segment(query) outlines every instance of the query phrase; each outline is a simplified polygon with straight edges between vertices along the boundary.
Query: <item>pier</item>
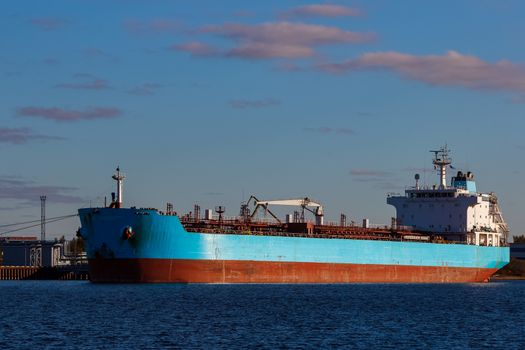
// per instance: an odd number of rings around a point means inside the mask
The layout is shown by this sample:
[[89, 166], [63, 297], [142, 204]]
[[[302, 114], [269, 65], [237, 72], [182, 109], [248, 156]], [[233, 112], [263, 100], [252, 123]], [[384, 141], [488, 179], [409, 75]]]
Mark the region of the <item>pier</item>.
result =
[[23, 266], [0, 266], [0, 280], [89, 280], [88, 266], [85, 264], [80, 265], [47, 267]]

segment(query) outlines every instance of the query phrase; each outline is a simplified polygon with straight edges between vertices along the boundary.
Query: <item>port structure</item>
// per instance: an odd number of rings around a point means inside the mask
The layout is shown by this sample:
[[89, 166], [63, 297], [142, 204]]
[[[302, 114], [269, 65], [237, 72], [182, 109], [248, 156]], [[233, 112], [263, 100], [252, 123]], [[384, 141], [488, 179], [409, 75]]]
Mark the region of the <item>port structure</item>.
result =
[[40, 196], [41, 206], [41, 241], [45, 241], [46, 239], [46, 197], [47, 196], [44, 195]]
[[323, 206], [319, 203], [312, 200], [307, 197], [303, 198], [295, 199], [269, 200], [259, 200], [253, 195], [248, 200], [247, 205], [251, 200], [255, 204], [255, 208], [250, 216], [250, 220], [255, 216], [259, 208], [262, 208], [280, 223], [282, 223], [280, 219], [271, 211], [268, 209], [269, 205], [282, 206], [298, 206], [302, 208], [301, 221], [304, 222], [304, 211], [306, 210], [312, 213], [315, 217], [316, 225], [322, 225], [324, 216], [323, 210]]

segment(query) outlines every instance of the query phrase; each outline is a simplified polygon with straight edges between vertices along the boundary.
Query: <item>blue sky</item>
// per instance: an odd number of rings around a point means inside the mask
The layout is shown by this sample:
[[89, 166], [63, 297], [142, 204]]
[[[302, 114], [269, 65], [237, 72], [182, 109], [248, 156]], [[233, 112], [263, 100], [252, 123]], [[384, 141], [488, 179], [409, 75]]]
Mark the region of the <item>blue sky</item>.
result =
[[[277, 1], [256, 2], [230, 1], [117, 1], [5, 1], [0, 16], [0, 153], [4, 164], [0, 172], [0, 225], [39, 218], [39, 195], [47, 194], [49, 217], [74, 213], [78, 207], [99, 204], [115, 189], [110, 176], [118, 164], [126, 174], [124, 201], [128, 205], [164, 208], [166, 202], [173, 202], [178, 213], [190, 212], [196, 202], [203, 208], [225, 205], [229, 215], [237, 215], [241, 201], [254, 194], [265, 200], [309, 196], [324, 204], [328, 222], [337, 220], [341, 211], [356, 222], [366, 217], [376, 224], [388, 223], [395, 210], [386, 204], [386, 192], [402, 192], [418, 171], [427, 185], [437, 183], [437, 176], [431, 169], [429, 150], [447, 143], [453, 152], [454, 167], [475, 172], [479, 191], [495, 191], [514, 235], [525, 232], [523, 172], [525, 88], [525, 52], [523, 45], [525, 3], [521, 1], [402, 1], [353, 1], [325, 2]], [[72, 236], [79, 223], [75, 219], [48, 226], [48, 237]], [[37, 235], [38, 227], [18, 233]]]

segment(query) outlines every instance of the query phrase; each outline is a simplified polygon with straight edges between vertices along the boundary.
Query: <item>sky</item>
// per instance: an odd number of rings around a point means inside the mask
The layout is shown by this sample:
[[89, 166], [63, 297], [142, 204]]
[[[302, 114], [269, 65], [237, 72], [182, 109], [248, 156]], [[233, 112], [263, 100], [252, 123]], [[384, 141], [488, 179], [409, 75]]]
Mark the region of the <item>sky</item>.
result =
[[[340, 213], [357, 222], [368, 217], [373, 224], [388, 224], [396, 211], [385, 203], [387, 193], [402, 193], [406, 187], [414, 185], [414, 174], [419, 172], [423, 183], [430, 185], [438, 182], [429, 151], [447, 144], [452, 150], [453, 167], [475, 173], [478, 191], [496, 193], [513, 235], [525, 233], [524, 203], [525, 99], [525, 50], [523, 46], [525, 2], [494, 0], [436, 1], [336, 1], [332, 2], [274, 1], [162, 1], [158, 0], [52, 1], [3, 1], [0, 18], [0, 235], [9, 229], [4, 225], [40, 219], [40, 195], [47, 195], [47, 217], [75, 214], [78, 207], [101, 206], [116, 186], [111, 176], [118, 165], [125, 174], [123, 205], [164, 209], [167, 201], [180, 213], [190, 212], [197, 203], [203, 208], [226, 205], [226, 216], [238, 215], [240, 203], [253, 195], [265, 200], [309, 197], [325, 205], [325, 221], [338, 221]], [[47, 237], [73, 237], [79, 225], [78, 217], [47, 225]], [[39, 226], [9, 234], [39, 236]]]

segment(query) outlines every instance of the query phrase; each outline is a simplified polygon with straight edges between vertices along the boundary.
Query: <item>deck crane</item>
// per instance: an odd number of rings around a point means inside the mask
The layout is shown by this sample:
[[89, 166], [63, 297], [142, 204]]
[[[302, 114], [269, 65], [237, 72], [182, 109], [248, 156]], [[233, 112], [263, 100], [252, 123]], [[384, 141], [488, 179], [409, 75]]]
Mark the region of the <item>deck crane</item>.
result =
[[270, 213], [280, 224], [281, 222], [277, 216], [268, 209], [268, 205], [289, 206], [298, 206], [302, 208], [302, 218], [304, 221], [304, 210], [311, 212], [315, 217], [316, 225], [322, 225], [324, 216], [323, 209], [322, 205], [308, 198], [308, 197], [296, 199], [270, 200], [258, 200], [255, 196], [251, 196], [247, 203], [249, 203], [252, 199], [254, 200], [255, 208], [250, 217], [252, 218], [256, 215], [257, 211], [260, 207], [264, 208], [266, 212]]

